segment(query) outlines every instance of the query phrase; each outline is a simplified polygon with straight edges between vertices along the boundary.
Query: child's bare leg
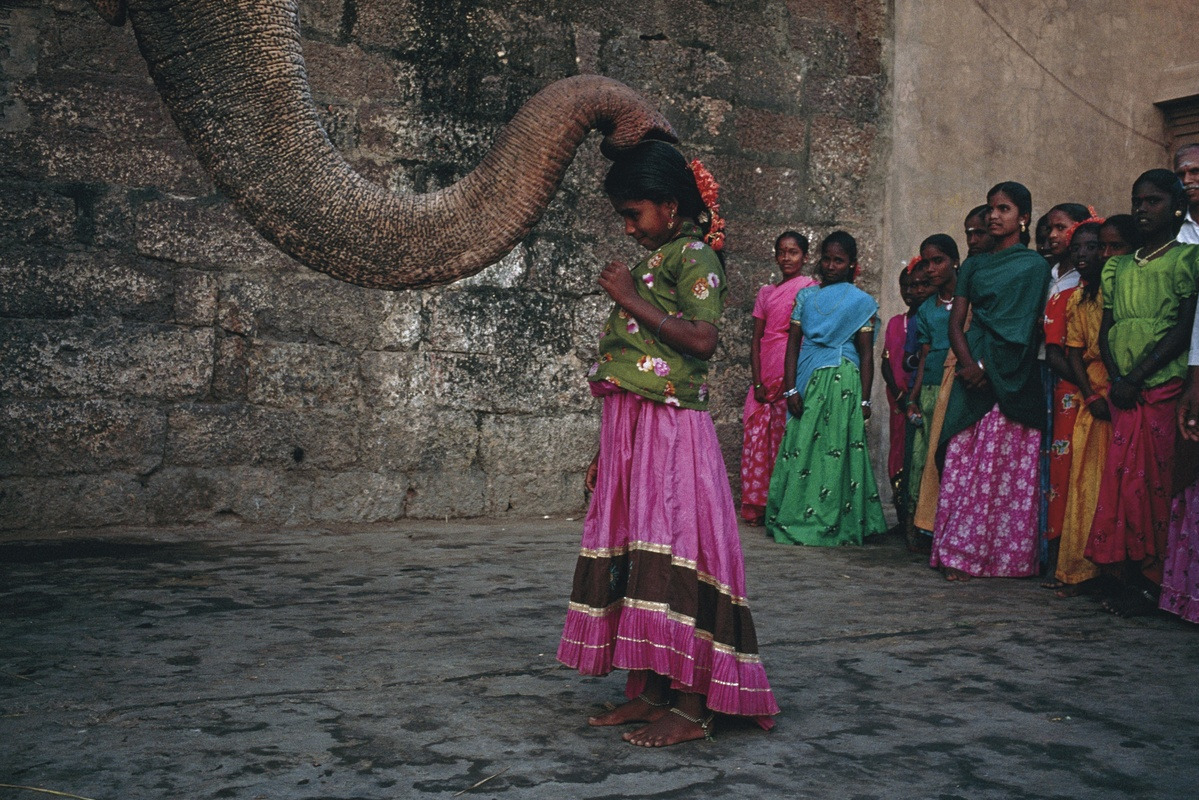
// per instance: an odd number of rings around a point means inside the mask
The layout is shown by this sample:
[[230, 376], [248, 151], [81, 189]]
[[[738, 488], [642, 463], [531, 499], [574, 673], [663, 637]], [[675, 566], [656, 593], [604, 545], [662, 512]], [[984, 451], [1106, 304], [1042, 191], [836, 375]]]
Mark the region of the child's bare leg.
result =
[[593, 726], [609, 726], [637, 722], [652, 722], [667, 714], [670, 706], [669, 680], [655, 673], [648, 673], [644, 693], [603, 714], [590, 717], [587, 722]]
[[949, 567], [943, 567], [942, 570], [946, 580], [964, 582], [971, 580], [972, 576], [965, 571]]
[[622, 738], [635, 745], [646, 747], [662, 747], [704, 738], [709, 734], [713, 716], [706, 709], [703, 695], [687, 692], [678, 692], [675, 704], [670, 713], [664, 714], [649, 724], [635, 731], [625, 734]]

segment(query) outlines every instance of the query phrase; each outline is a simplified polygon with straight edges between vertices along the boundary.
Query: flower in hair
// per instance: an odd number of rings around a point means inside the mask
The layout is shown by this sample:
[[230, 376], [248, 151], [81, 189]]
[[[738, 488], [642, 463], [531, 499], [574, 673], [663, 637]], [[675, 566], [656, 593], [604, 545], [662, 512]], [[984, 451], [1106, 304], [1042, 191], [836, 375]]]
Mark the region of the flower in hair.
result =
[[921, 261], [920, 256], [916, 256], [910, 259], [905, 268], [905, 272], [909, 274], [912, 272]]
[[711, 216], [711, 220], [705, 240], [715, 251], [723, 250], [725, 221], [720, 215], [719, 194], [720, 186], [699, 159], [693, 159], [689, 165], [694, 177], [701, 198]]
[[1078, 228], [1085, 224], [1092, 223], [1104, 224], [1105, 218], [1097, 216], [1094, 209], [1088, 206], [1090, 213], [1090, 217], [1084, 220], [1075, 223], [1065, 232], [1066, 247], [1070, 246], [1074, 234]]

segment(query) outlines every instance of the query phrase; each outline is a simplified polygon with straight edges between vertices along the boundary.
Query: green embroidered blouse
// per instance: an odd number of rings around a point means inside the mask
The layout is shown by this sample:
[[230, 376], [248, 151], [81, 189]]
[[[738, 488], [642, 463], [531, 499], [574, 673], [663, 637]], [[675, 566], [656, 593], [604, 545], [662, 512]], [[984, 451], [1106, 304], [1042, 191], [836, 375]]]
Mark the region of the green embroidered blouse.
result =
[[[597, 362], [590, 368], [589, 381], [608, 381], [626, 390], [658, 402], [690, 409], [705, 410], [708, 405], [708, 362], [681, 353], [655, 338], [655, 331], [641, 329], [637, 320], [615, 305], [605, 325], [599, 346]], [[631, 269], [639, 295], [666, 313], [681, 319], [718, 324], [726, 291], [723, 269], [716, 253], [700, 239], [699, 228], [685, 222], [678, 236], [655, 251]]]

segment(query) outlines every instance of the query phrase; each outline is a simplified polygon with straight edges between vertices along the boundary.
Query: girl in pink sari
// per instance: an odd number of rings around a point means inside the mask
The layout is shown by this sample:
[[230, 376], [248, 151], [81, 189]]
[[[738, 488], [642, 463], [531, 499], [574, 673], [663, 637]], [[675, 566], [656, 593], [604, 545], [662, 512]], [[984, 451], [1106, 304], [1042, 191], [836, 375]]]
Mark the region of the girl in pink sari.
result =
[[900, 296], [909, 310], [891, 317], [886, 327], [881, 365], [881, 373], [885, 383], [889, 412], [888, 421], [890, 434], [887, 468], [900, 530], [907, 528], [910, 471], [907, 467], [909, 441], [906, 412], [913, 375], [907, 351], [907, 347], [917, 310], [932, 293], [926, 270], [927, 264], [917, 255], [902, 269], [899, 276]]
[[754, 526], [762, 526], [770, 481], [786, 422], [786, 400], [782, 398], [784, 359], [795, 296], [801, 289], [816, 285], [816, 280], [801, 274], [808, 252], [808, 239], [800, 233], [788, 230], [779, 235], [775, 243], [775, 258], [781, 273], [780, 283], [765, 286], [759, 291], [753, 310], [754, 330], [751, 348], [751, 366], [753, 385], [746, 396], [743, 418], [743, 445], [741, 463], [741, 517]]

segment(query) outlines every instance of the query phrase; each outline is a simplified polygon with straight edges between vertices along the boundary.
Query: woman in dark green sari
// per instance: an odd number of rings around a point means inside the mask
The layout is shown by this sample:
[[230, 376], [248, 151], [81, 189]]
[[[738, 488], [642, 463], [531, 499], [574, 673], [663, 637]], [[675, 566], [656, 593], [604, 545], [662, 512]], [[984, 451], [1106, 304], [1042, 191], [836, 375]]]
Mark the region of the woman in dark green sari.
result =
[[[998, 245], [994, 252], [970, 257], [962, 264], [950, 318], [950, 340], [958, 365], [939, 445], [944, 461], [931, 564], [942, 569], [950, 581], [982, 576], [1023, 577], [1038, 572], [1039, 458], [1041, 430], [1045, 423], [1041, 375], [1037, 357], [1041, 326], [1050, 276], [1048, 262], [1026, 247], [1032, 197], [1022, 184], [1005, 181], [988, 192], [987, 226]], [[964, 330], [968, 312], [972, 314], [969, 331]]]

